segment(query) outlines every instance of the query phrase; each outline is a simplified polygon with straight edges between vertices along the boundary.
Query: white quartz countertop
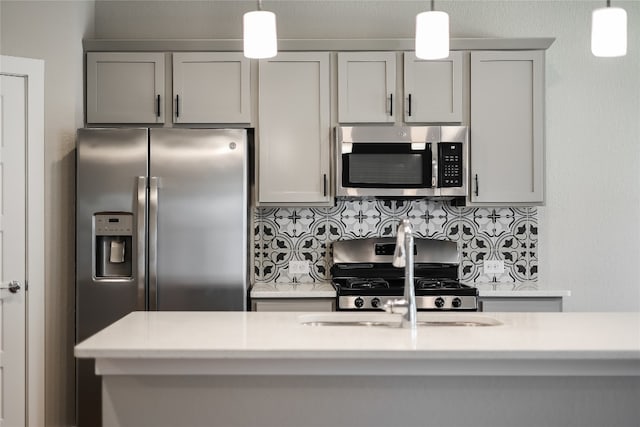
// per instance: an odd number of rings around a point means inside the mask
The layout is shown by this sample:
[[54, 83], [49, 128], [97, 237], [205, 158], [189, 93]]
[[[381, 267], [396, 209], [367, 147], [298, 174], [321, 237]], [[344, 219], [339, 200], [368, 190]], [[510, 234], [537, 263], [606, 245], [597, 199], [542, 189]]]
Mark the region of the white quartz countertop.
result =
[[[530, 375], [640, 375], [640, 313], [472, 313], [473, 318], [491, 318], [502, 322], [500, 326], [421, 326], [415, 330], [378, 326], [312, 326], [303, 324], [298, 320], [312, 316], [340, 316], [347, 319], [360, 313], [210, 312], [134, 312], [76, 346], [74, 355], [81, 358], [97, 358], [96, 371], [102, 374], [126, 371], [141, 374], [153, 372], [201, 374], [328, 375]], [[455, 316], [455, 313], [436, 313], [437, 316]], [[421, 312], [418, 319], [435, 314]]]

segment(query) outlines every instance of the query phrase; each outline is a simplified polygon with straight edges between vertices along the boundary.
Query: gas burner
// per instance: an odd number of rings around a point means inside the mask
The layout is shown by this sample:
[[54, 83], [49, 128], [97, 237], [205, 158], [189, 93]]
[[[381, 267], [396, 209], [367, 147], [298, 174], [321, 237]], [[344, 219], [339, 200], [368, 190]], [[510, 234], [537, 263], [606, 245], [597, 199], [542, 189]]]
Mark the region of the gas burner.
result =
[[462, 284], [455, 280], [448, 279], [426, 278], [417, 278], [415, 284], [416, 289], [456, 289], [465, 288], [466, 286]]
[[353, 289], [374, 289], [389, 288], [389, 284], [386, 280], [379, 278], [354, 278], [346, 280], [346, 287]]

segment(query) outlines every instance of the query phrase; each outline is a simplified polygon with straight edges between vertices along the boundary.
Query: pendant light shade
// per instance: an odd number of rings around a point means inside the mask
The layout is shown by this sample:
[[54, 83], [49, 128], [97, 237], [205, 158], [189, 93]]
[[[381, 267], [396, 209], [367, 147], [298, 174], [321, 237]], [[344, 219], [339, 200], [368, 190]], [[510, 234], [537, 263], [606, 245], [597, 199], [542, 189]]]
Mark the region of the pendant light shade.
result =
[[440, 59], [449, 57], [449, 17], [447, 13], [440, 11], [430, 11], [419, 13], [416, 18], [415, 54], [417, 58], [424, 59]]
[[273, 12], [259, 10], [245, 13], [243, 17], [243, 38], [244, 56], [248, 58], [254, 58], [258, 59], [265, 58], [270, 58], [277, 55], [277, 44], [276, 17]]
[[621, 8], [611, 7], [595, 9], [592, 13], [591, 49], [593, 54], [598, 57], [617, 57], [626, 55], [627, 47], [627, 15], [625, 10]]

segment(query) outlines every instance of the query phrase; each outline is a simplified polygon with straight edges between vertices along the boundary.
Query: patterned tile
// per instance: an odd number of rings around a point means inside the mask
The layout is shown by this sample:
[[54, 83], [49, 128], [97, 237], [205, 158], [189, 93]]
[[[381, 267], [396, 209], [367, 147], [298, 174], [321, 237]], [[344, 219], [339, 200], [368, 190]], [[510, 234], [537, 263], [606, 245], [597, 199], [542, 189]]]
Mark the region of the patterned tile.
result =
[[379, 201], [375, 200], [359, 200], [355, 201], [345, 201], [345, 208], [341, 213], [340, 219], [346, 234], [352, 238], [360, 238], [375, 237], [380, 235], [379, 230], [381, 219], [381, 213], [379, 207]]
[[434, 238], [434, 236], [442, 236], [444, 231], [443, 227], [448, 218], [448, 214], [438, 205], [434, 202], [426, 199], [419, 199], [411, 202], [406, 216], [411, 223], [417, 236], [424, 237]]
[[[399, 222], [405, 218], [409, 219], [417, 236], [456, 241], [461, 252], [460, 279], [466, 283], [491, 283], [494, 288], [498, 285], [512, 288], [516, 285], [526, 283], [527, 289], [537, 286], [538, 268], [537, 241], [537, 208], [480, 208], [451, 206], [448, 202], [428, 199], [398, 200], [338, 200], [334, 206], [326, 208], [257, 208], [254, 213], [253, 275], [256, 282], [323, 281], [330, 279], [330, 271], [332, 242], [339, 240], [369, 237], [395, 236]], [[486, 275], [483, 270], [483, 261], [489, 259], [502, 259], [505, 263], [505, 272], [500, 275]], [[291, 260], [307, 260], [310, 264], [310, 273], [306, 275], [289, 275], [287, 263]]]
[[316, 219], [315, 211], [309, 209], [287, 208], [281, 208], [274, 214], [275, 222], [277, 226], [278, 233], [293, 238], [304, 236], [310, 233], [310, 230], [312, 225]]

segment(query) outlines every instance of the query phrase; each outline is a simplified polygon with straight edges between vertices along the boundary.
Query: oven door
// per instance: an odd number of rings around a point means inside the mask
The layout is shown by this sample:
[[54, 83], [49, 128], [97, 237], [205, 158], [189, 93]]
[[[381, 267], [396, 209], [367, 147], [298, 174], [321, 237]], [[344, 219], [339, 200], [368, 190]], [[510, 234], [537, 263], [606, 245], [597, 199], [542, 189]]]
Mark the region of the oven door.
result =
[[439, 127], [385, 127], [362, 126], [358, 127], [337, 127], [336, 139], [338, 143], [336, 154], [336, 190], [337, 196], [350, 197], [372, 196], [377, 197], [421, 197], [434, 195], [436, 164], [437, 153], [433, 152], [440, 135]]

